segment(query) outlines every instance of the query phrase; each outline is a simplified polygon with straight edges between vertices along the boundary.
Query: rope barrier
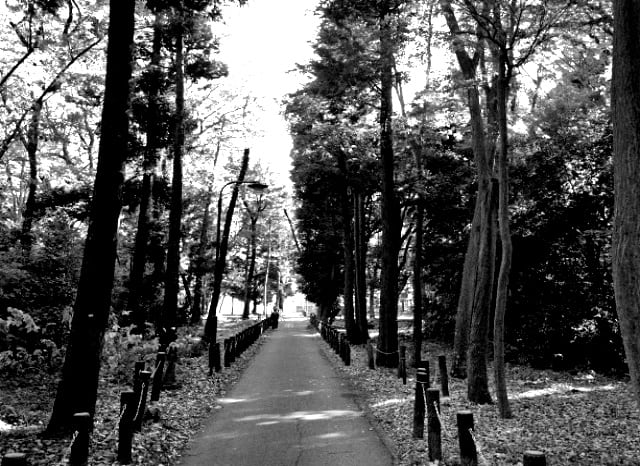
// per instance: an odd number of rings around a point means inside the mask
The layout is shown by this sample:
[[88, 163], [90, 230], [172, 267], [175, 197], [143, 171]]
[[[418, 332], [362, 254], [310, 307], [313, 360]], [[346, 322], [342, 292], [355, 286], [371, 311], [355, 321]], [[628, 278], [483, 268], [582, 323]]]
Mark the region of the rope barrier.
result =
[[440, 411], [437, 403], [434, 401], [433, 403], [435, 412], [439, 423], [442, 430], [446, 435], [448, 437], [449, 437], [448, 430], [447, 430], [445, 425], [442, 420]]
[[153, 371], [150, 376], [150, 379], [153, 379], [160, 365], [160, 361], [158, 361]]
[[380, 353], [386, 355], [390, 355], [397, 354], [398, 352], [398, 350], [397, 350], [393, 352], [387, 353], [389, 352], [384, 352], [380, 350], [376, 347], [375, 346], [375, 350]]
[[476, 451], [478, 456], [479, 464], [484, 465], [488, 464], [482, 452], [482, 449], [480, 444], [477, 440], [474, 435], [474, 432], [472, 428], [469, 428], [469, 432], [472, 439], [476, 447]]
[[67, 457], [70, 453], [74, 443], [79, 433], [76, 429], [73, 434], [71, 441], [68, 447], [63, 451], [63, 455], [61, 460], [58, 462], [56, 466], [64, 466], [69, 462], [65, 461]]
[[105, 438], [101, 440], [98, 440], [94, 443], [97, 445], [101, 445], [105, 443], [112, 438], [114, 434], [118, 431], [119, 425], [120, 422], [126, 410], [126, 406], [123, 406], [120, 413], [117, 421], [114, 428], [111, 431]]
[[142, 405], [143, 400], [144, 390], [145, 386], [148, 386], [148, 382], [144, 382], [144, 380], [141, 385], [140, 392], [140, 396], [139, 403], [136, 409], [134, 417], [140, 412], [140, 409]]

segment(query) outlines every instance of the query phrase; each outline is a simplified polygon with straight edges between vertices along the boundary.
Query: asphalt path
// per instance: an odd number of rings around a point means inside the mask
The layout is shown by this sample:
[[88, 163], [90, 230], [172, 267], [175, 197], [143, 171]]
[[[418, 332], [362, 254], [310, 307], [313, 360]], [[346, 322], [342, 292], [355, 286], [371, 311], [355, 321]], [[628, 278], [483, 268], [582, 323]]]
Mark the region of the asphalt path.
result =
[[319, 345], [324, 344], [317, 334], [307, 330], [307, 320], [288, 318], [280, 321], [279, 328], [271, 333], [228, 396], [219, 400], [222, 408], [216, 411], [183, 457], [182, 466], [369, 466], [385, 466], [394, 464], [393, 457], [356, 403], [355, 395], [347, 382], [341, 379], [321, 352]]

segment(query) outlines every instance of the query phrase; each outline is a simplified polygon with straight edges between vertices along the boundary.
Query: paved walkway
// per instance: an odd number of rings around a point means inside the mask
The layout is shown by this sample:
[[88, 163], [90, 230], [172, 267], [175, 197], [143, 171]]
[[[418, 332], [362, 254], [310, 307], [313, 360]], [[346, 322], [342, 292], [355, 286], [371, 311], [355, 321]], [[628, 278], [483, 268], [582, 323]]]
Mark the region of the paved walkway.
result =
[[215, 413], [184, 457], [181, 466], [357, 466], [386, 466], [394, 464], [392, 456], [357, 406], [348, 385], [343, 382], [320, 352], [321, 338], [306, 329], [307, 320], [289, 318], [280, 322], [279, 328], [270, 335], [228, 396], [219, 400], [224, 407]]

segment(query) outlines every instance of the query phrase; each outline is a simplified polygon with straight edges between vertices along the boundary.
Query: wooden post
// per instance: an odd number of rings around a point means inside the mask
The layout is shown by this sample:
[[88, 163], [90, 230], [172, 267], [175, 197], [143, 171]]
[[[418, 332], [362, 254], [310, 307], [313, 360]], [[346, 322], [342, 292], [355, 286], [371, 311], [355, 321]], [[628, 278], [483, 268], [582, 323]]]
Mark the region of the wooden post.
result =
[[26, 454], [22, 453], [7, 453], [2, 459], [1, 466], [28, 466]]
[[178, 357], [177, 347], [171, 344], [168, 349], [167, 358], [167, 365], [162, 382], [162, 386], [169, 388], [169, 389], [177, 387], [176, 372], [176, 368]]
[[473, 413], [470, 411], [459, 411], [457, 414], [457, 423], [460, 452], [461, 464], [463, 466], [477, 466], [478, 464], [476, 446], [472, 434], [474, 427]]
[[351, 348], [348, 340], [345, 337], [345, 351], [344, 364], [347, 366], [349, 366], [351, 362]]
[[160, 392], [161, 392], [163, 376], [164, 366], [166, 358], [166, 353], [162, 352], [158, 352], [156, 359], [156, 366], [154, 370], [153, 384], [150, 399], [151, 402], [155, 402], [159, 400]]
[[375, 368], [375, 362], [373, 345], [369, 342], [367, 345], [368, 365], [369, 369], [374, 370]]
[[230, 339], [228, 338], [224, 340], [224, 367], [230, 367], [231, 365], [230, 344], [231, 346]]
[[[405, 371], [406, 365], [405, 367], [406, 361], [406, 346], [404, 345], [400, 345], [399, 348], [399, 361], [397, 373], [397, 377], [399, 378], [403, 378], [403, 375], [407, 373]], [[405, 375], [404, 379], [403, 379], [405, 384], [406, 384], [406, 375]]]
[[544, 453], [539, 451], [529, 450], [524, 452], [523, 462], [523, 466], [546, 466], [546, 457]]
[[418, 365], [419, 368], [423, 369], [423, 370], [425, 374], [425, 379], [426, 385], [425, 389], [430, 387], [430, 365], [428, 360], [423, 360], [425, 361], [420, 361]]
[[70, 451], [69, 464], [71, 466], [84, 466], [88, 465], [89, 447], [90, 439], [91, 418], [89, 412], [83, 412], [81, 413], [75, 413], [73, 417], [75, 428], [75, 437], [71, 445]]
[[221, 367], [221, 363], [220, 350], [221, 350], [219, 341], [218, 343], [217, 341], [214, 346], [215, 347], [214, 352], [214, 368], [216, 372], [220, 372], [222, 368]]
[[413, 425], [413, 438], [424, 438], [424, 428], [425, 406], [425, 391], [428, 382], [426, 377], [427, 377], [423, 367], [417, 367], [416, 372], [415, 399], [414, 402]]
[[118, 445], [117, 457], [119, 462], [122, 464], [130, 464], [132, 460], [132, 451], [133, 423], [136, 412], [136, 403], [137, 399], [134, 391], [126, 391], [121, 393], [120, 404], [120, 411]]
[[446, 356], [441, 354], [438, 358], [439, 368], [439, 372], [441, 385], [442, 397], [449, 397], [449, 387], [447, 367]]
[[428, 456], [430, 461], [442, 461], [441, 425], [439, 416], [440, 402], [439, 389], [429, 388], [428, 387], [426, 396], [427, 410]]
[[146, 409], [146, 402], [148, 393], [148, 389], [151, 375], [151, 371], [140, 371], [141, 383], [141, 390], [139, 398], [136, 401], [137, 404], [135, 417], [134, 420], [134, 431], [137, 432], [141, 431], [144, 416]]

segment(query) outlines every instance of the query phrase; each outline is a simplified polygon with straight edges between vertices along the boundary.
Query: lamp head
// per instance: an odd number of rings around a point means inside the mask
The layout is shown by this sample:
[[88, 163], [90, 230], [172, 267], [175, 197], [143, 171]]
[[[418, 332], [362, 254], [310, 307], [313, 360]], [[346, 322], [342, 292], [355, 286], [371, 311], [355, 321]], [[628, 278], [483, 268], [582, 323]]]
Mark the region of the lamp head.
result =
[[247, 187], [254, 191], [258, 192], [262, 192], [266, 190], [269, 186], [265, 183], [259, 182], [255, 181], [257, 182], [253, 182], [247, 183]]

